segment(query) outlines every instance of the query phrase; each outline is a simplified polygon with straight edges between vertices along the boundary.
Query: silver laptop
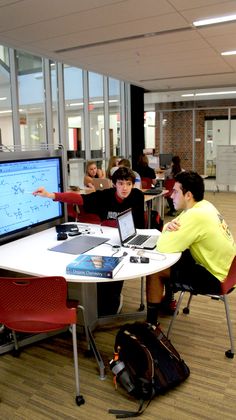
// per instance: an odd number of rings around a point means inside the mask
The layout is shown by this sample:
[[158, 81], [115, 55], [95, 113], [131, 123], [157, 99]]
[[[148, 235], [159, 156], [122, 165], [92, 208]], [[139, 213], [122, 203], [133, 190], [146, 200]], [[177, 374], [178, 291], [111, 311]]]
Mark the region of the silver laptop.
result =
[[106, 178], [94, 178], [93, 181], [94, 186], [96, 191], [98, 190], [102, 190], [107, 189], [112, 187], [112, 183], [110, 179]]
[[133, 219], [132, 210], [128, 209], [117, 216], [118, 232], [119, 230], [120, 239], [122, 246], [128, 247], [132, 247], [144, 249], [155, 249], [158, 238], [158, 235], [147, 235], [137, 234]]

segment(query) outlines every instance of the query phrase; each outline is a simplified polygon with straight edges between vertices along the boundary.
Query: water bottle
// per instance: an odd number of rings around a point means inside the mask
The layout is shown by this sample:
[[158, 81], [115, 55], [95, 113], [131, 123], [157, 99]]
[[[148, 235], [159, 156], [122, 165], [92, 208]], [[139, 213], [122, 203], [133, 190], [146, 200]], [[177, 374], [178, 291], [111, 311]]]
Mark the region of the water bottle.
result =
[[110, 367], [113, 373], [117, 378], [122, 386], [125, 388], [128, 393], [132, 395], [133, 392], [134, 394], [135, 388], [134, 384], [133, 384], [128, 372], [127, 371], [124, 363], [120, 360], [115, 357], [108, 363], [110, 363]]

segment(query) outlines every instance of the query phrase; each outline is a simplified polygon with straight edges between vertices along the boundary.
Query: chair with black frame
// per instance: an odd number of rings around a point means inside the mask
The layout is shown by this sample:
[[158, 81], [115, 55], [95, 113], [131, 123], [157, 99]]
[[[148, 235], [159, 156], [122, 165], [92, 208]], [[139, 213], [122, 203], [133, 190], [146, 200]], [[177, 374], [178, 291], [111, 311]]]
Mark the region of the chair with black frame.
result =
[[77, 319], [77, 308], [82, 309], [87, 340], [89, 339], [86, 320], [84, 314], [84, 309], [81, 305], [77, 305], [78, 302], [67, 300], [67, 283], [64, 277], [56, 276], [26, 278], [0, 277], [0, 321], [5, 327], [12, 331], [14, 343], [14, 347], [13, 355], [19, 356], [20, 352], [20, 340], [16, 333], [25, 333], [34, 334], [60, 332], [69, 327], [72, 333], [75, 377], [76, 389], [76, 396], [75, 400], [78, 407], [86, 402], [80, 392], [77, 343], [76, 327]]
[[[220, 300], [224, 302], [226, 316], [229, 336], [231, 348], [224, 353], [227, 358], [234, 358], [234, 343], [233, 332], [230, 314], [228, 299], [228, 294], [232, 292], [236, 283], [236, 257], [234, 257], [230, 268], [227, 276], [221, 284], [221, 294], [217, 295], [206, 294], [203, 296], [207, 296], [213, 299]], [[172, 330], [173, 324], [179, 312], [180, 307], [184, 294], [190, 291], [182, 287], [180, 293], [180, 294], [175, 311], [172, 318], [168, 330], [167, 335], [168, 339]], [[193, 295], [196, 295], [200, 293], [194, 293], [194, 291], [191, 291], [187, 305], [183, 310], [183, 314], [189, 314], [190, 310], [189, 308]], [[172, 286], [175, 287], [175, 285]]]

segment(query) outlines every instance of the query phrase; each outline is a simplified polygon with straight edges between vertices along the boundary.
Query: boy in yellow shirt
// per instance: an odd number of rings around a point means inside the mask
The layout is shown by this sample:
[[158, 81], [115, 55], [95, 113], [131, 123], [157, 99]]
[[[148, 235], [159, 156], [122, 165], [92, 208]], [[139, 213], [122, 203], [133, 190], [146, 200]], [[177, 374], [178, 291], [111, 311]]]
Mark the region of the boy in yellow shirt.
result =
[[172, 195], [174, 206], [176, 210], [183, 210], [180, 215], [164, 226], [163, 231], [157, 243], [157, 251], [165, 253], [182, 252], [180, 260], [173, 266], [168, 269], [147, 277], [146, 294], [147, 292], [147, 321], [153, 324], [157, 323], [158, 312], [162, 302], [165, 282], [174, 283], [178, 291], [183, 284], [189, 291], [193, 290], [199, 293], [203, 293], [219, 294], [221, 283], [227, 275], [233, 259], [236, 254], [236, 245], [227, 225], [223, 218], [215, 207], [208, 201], [204, 199], [204, 183], [202, 177], [195, 172], [188, 171], [178, 173], [175, 177], [175, 183]]

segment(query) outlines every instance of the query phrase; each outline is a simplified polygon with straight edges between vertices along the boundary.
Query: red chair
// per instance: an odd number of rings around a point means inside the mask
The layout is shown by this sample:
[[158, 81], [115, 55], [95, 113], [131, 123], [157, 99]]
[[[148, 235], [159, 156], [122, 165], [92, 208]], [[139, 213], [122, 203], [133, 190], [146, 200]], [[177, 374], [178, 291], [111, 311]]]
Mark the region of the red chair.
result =
[[168, 190], [167, 191], [164, 195], [164, 197], [167, 201], [169, 208], [169, 210], [167, 214], [173, 216], [175, 215], [175, 210], [172, 198], [171, 197], [173, 190], [173, 188], [175, 183], [175, 179], [166, 179], [164, 182], [164, 189]]
[[150, 189], [152, 186], [152, 182], [151, 178], [141, 177], [142, 190], [143, 189]]
[[164, 194], [165, 199], [166, 198], [171, 197], [173, 190], [174, 185], [175, 183], [175, 179], [166, 179], [164, 182], [164, 189], [168, 190], [169, 191]]
[[78, 206], [78, 205], [67, 204], [68, 216], [69, 216], [75, 220], [76, 222], [85, 223], [97, 224], [101, 224], [101, 220], [99, 216], [97, 214], [93, 213], [89, 213], [85, 211], [83, 206], [82, 205]]
[[53, 277], [14, 278], [13, 278], [0, 277], [0, 322], [12, 331], [15, 347], [15, 351], [19, 352], [19, 346], [16, 336], [16, 332], [31, 333], [46, 333], [56, 331], [60, 331], [68, 327], [72, 330], [73, 348], [75, 377], [76, 389], [76, 404], [80, 406], [86, 402], [80, 392], [77, 343], [76, 329], [77, 315], [77, 308], [84, 308], [80, 306], [76, 306], [74, 300], [71, 308], [67, 303], [67, 281], [62, 277]]
[[[227, 323], [229, 336], [231, 348], [225, 352], [225, 356], [229, 358], [234, 358], [234, 343], [232, 326], [228, 301], [228, 294], [233, 291], [236, 284], [236, 256], [233, 260], [228, 274], [224, 281], [221, 284], [221, 295], [214, 295], [208, 294], [204, 295], [212, 298], [213, 299], [224, 301]], [[169, 338], [172, 328], [174, 321], [178, 314], [180, 307], [184, 294], [187, 290], [183, 288], [180, 293], [180, 295], [177, 304], [176, 309], [170, 323], [168, 330], [167, 337]], [[183, 310], [183, 314], [189, 314], [190, 310], [189, 309], [190, 305], [193, 295], [196, 295], [198, 293], [191, 292], [187, 305]]]

